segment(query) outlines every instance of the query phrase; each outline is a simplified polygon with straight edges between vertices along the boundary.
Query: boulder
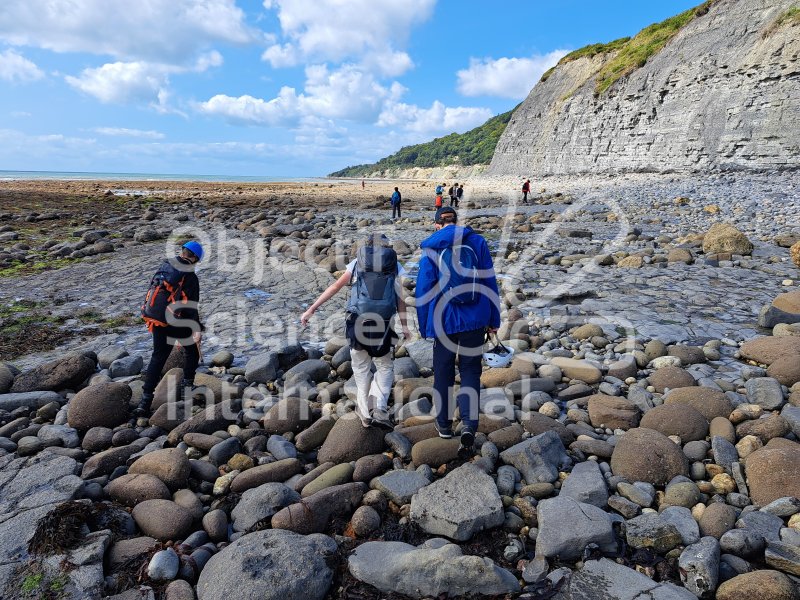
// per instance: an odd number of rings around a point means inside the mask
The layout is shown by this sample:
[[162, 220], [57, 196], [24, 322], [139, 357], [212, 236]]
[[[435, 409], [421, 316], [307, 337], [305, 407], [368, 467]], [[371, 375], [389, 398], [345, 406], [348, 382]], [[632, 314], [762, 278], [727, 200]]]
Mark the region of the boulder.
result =
[[606, 428], [627, 430], [638, 425], [640, 412], [635, 404], [625, 398], [598, 394], [588, 397], [588, 410], [590, 419], [593, 426]]
[[303, 380], [318, 383], [327, 380], [331, 370], [331, 365], [325, 361], [320, 359], [307, 359], [290, 368], [284, 375], [284, 382], [288, 385], [294, 382]]
[[678, 404], [690, 406], [698, 412], [710, 423], [716, 417], [728, 418], [733, 409], [730, 399], [721, 391], [698, 386], [674, 388], [665, 396], [664, 405]]
[[550, 364], [559, 367], [564, 375], [572, 379], [576, 379], [589, 384], [599, 383], [602, 379], [602, 372], [595, 366], [586, 361], [560, 357], [551, 358]]
[[411, 457], [415, 466], [426, 464], [433, 468], [437, 468], [442, 465], [454, 460], [457, 458], [460, 445], [459, 440], [455, 438], [449, 439], [444, 439], [437, 437], [433, 437], [419, 441], [412, 446]]
[[136, 460], [130, 467], [128, 471], [132, 474], [148, 474], [157, 477], [173, 492], [183, 488], [187, 487], [189, 474], [191, 470], [188, 457], [182, 450], [175, 448], [157, 450], [145, 454]]
[[159, 499], [170, 500], [172, 497], [168, 488], [160, 479], [153, 475], [147, 474], [134, 474], [128, 473], [113, 480], [107, 485], [105, 490], [109, 497], [119, 503], [129, 507], [134, 507], [139, 503], [148, 500]]
[[136, 505], [132, 512], [133, 519], [145, 535], [163, 541], [175, 541], [184, 539], [192, 530], [193, 519], [191, 513], [185, 508], [170, 500], [162, 499], [155, 499], [142, 502]]
[[753, 502], [763, 506], [779, 498], [789, 496], [800, 497], [800, 444], [790, 442], [784, 447], [764, 447], [747, 456], [745, 463], [747, 480]]
[[238, 532], [246, 532], [263, 520], [271, 517], [283, 508], [293, 503], [300, 501], [300, 494], [281, 483], [271, 482], [245, 491], [237, 504], [231, 512], [231, 517], [233, 524], [233, 529]]
[[692, 375], [680, 367], [674, 366], [666, 366], [656, 370], [647, 378], [658, 393], [663, 393], [666, 388], [670, 389], [681, 388], [691, 386], [696, 386], [696, 381]]
[[381, 491], [386, 497], [398, 506], [408, 504], [417, 492], [431, 483], [427, 477], [418, 471], [394, 470], [372, 480], [370, 486], [374, 489]]
[[770, 570], [758, 570], [739, 575], [722, 583], [717, 590], [716, 600], [800, 600], [800, 592], [796, 583], [781, 572]]
[[274, 529], [254, 532], [238, 539], [213, 556], [203, 568], [196, 586], [198, 600], [217, 600], [228, 597], [255, 598], [262, 600], [322, 600], [327, 594], [333, 580], [333, 573], [327, 562], [338, 550], [336, 542], [327, 536], [320, 534], [305, 536], [283, 530]]
[[83, 432], [93, 427], [104, 427], [113, 428], [128, 421], [130, 411], [129, 402], [132, 396], [132, 390], [127, 384], [110, 382], [92, 385], [78, 392], [68, 403], [67, 420], [70, 426]]
[[277, 376], [277, 372], [280, 366], [279, 361], [279, 356], [277, 352], [271, 351], [254, 356], [247, 361], [245, 368], [245, 377], [248, 383], [267, 383], [273, 381]]
[[651, 429], [659, 432], [666, 436], [678, 435], [683, 443], [705, 439], [708, 433], [709, 424], [705, 416], [696, 410], [691, 405], [679, 403], [672, 403], [657, 406], [645, 413], [641, 420], [641, 427]]
[[613, 473], [632, 481], [641, 481], [650, 483], [654, 485], [664, 485], [678, 475], [689, 476], [688, 461], [680, 447], [664, 435], [654, 430], [641, 427], [627, 431], [618, 441], [611, 458], [611, 465]]
[[800, 356], [792, 355], [779, 358], [767, 367], [767, 375], [776, 380], [781, 384], [790, 387], [800, 381]]
[[281, 434], [289, 432], [297, 432], [307, 427], [311, 424], [313, 417], [312, 412], [312, 408], [308, 400], [294, 397], [290, 397], [281, 400], [269, 409], [262, 420], [262, 424], [265, 431], [270, 434]]
[[94, 372], [96, 367], [94, 359], [84, 354], [71, 354], [63, 358], [48, 362], [16, 376], [11, 388], [10, 392], [59, 391], [65, 389], [76, 389]]
[[637, 600], [648, 598], [655, 600], [697, 600], [696, 596], [686, 589], [669, 583], [659, 583], [637, 571], [605, 558], [598, 560], [586, 560], [580, 569], [574, 572], [554, 599], [559, 600]]
[[404, 345], [409, 357], [411, 357], [420, 369], [425, 368], [431, 369], [433, 366], [433, 341], [421, 339], [406, 343]]
[[800, 357], [800, 337], [792, 336], [784, 336], [776, 337], [769, 336], [752, 339], [746, 342], [739, 348], [739, 352], [742, 358], [763, 364], [770, 365], [780, 358], [787, 356]]
[[231, 484], [231, 491], [235, 493], [241, 493], [253, 488], [260, 486], [266, 483], [279, 482], [284, 482], [296, 474], [302, 472], [302, 465], [301, 461], [295, 458], [289, 458], [270, 463], [256, 466], [240, 473], [234, 478]]
[[23, 407], [32, 411], [54, 402], [61, 404], [64, 400], [62, 396], [56, 392], [52, 391], [35, 391], [31, 392], [9, 393], [0, 394], [0, 410], [4, 411], [11, 412]]
[[800, 322], [800, 291], [793, 291], [782, 294], [779, 294], [769, 305], [765, 305], [761, 310], [758, 319], [759, 326], [772, 329], [775, 325], [782, 323], [791, 324]]
[[327, 529], [332, 518], [336, 516], [350, 515], [359, 504], [366, 490], [366, 485], [360, 482], [355, 482], [328, 487], [306, 498], [300, 502], [287, 506], [274, 515], [271, 523], [273, 529], [285, 529], [303, 534], [319, 533]]
[[540, 502], [537, 508], [539, 531], [536, 541], [536, 555], [548, 558], [557, 558], [564, 561], [578, 560], [583, 554], [584, 549], [590, 544], [596, 544], [602, 552], [616, 552], [617, 545], [610, 516], [603, 510], [594, 505], [582, 503], [567, 495], [559, 495], [558, 497], [546, 499]]
[[730, 223], [714, 223], [705, 234], [703, 238], [703, 251], [706, 255], [713, 254], [728, 253], [742, 255], [750, 255], [753, 250], [753, 245], [745, 235]]
[[440, 539], [431, 539], [417, 547], [398, 541], [374, 541], [361, 544], [348, 559], [348, 568], [355, 578], [376, 588], [386, 594], [401, 594], [410, 598], [486, 596], [501, 596], [520, 592], [520, 586], [514, 575], [510, 572], [497, 566], [491, 559], [472, 555], [463, 555], [460, 547]]
[[586, 461], [575, 465], [568, 477], [563, 481], [559, 496], [570, 497], [579, 502], [593, 505], [604, 509], [607, 505], [609, 494], [605, 479], [597, 463], [593, 461]]
[[483, 471], [470, 462], [452, 471], [442, 479], [421, 488], [412, 498], [409, 519], [431, 535], [441, 535], [457, 541], [467, 541], [477, 532], [502, 525], [504, 521], [503, 505], [494, 480]]
[[375, 427], [364, 428], [355, 413], [347, 413], [337, 420], [318, 453], [318, 462], [331, 462], [338, 463], [354, 461], [363, 456], [379, 453], [384, 449], [384, 432]]
[[500, 454], [500, 458], [507, 464], [511, 464], [519, 470], [527, 484], [543, 482], [551, 483], [557, 480], [559, 471], [569, 465], [571, 462], [559, 437], [554, 431], [548, 431], [519, 443], [504, 451]]

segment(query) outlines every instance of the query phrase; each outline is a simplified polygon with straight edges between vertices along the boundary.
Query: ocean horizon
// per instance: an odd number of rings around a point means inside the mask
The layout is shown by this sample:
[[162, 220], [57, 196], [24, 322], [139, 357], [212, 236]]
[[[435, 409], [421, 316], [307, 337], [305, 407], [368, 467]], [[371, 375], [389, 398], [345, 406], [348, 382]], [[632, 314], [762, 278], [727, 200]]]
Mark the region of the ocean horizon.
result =
[[106, 181], [154, 181], [219, 182], [264, 183], [287, 182], [310, 182], [330, 179], [326, 177], [298, 177], [257, 175], [249, 176], [182, 174], [142, 173], [108, 172], [39, 171], [9, 170], [0, 170], [0, 181], [27, 180]]

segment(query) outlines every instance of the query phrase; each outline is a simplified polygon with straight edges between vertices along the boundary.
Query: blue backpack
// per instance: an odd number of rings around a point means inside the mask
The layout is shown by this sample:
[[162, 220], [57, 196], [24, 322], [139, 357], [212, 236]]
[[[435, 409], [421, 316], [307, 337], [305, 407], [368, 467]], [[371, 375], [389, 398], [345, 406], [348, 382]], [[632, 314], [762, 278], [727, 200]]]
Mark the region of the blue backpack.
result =
[[475, 304], [479, 298], [479, 278], [478, 274], [479, 268], [478, 256], [473, 248], [465, 244], [445, 247], [439, 254], [438, 267], [441, 279], [444, 274], [444, 283], [442, 287], [443, 296], [455, 304]]

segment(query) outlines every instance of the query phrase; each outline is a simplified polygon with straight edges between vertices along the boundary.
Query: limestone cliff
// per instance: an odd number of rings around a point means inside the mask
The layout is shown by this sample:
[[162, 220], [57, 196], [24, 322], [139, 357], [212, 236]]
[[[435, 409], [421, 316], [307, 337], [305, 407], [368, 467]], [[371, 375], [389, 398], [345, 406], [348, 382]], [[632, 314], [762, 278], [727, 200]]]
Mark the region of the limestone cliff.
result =
[[603, 68], [613, 62], [618, 50], [561, 62], [550, 75], [538, 83], [512, 117], [497, 146], [487, 174], [529, 176], [593, 173], [787, 169], [800, 167], [800, 31], [795, 0], [716, 0], [678, 31], [659, 52], [649, 58], [646, 63], [602, 90]]

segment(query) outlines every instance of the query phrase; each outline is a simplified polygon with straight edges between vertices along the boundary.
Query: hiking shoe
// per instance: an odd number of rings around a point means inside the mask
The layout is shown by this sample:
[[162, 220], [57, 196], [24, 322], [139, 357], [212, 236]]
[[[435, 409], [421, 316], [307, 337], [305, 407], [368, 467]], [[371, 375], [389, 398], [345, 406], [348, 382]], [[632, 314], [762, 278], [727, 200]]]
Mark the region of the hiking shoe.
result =
[[153, 393], [143, 393], [140, 401], [136, 408], [133, 412], [133, 417], [141, 417], [146, 415], [150, 411], [153, 399]]
[[355, 413], [361, 421], [362, 427], [367, 428], [371, 426], [373, 421], [373, 419], [372, 418], [363, 416], [357, 409]]
[[449, 426], [442, 427], [438, 422], [439, 421], [434, 421], [435, 427], [437, 431], [440, 438], [445, 439], [451, 439], [453, 436], [453, 432], [451, 427]]
[[474, 445], [475, 435], [473, 431], [469, 428], [465, 427], [462, 431], [460, 438], [461, 446], [471, 451]]
[[393, 426], [390, 419], [389, 415], [386, 410], [378, 409], [374, 409], [371, 413], [371, 418], [372, 424], [382, 429], [393, 430]]

